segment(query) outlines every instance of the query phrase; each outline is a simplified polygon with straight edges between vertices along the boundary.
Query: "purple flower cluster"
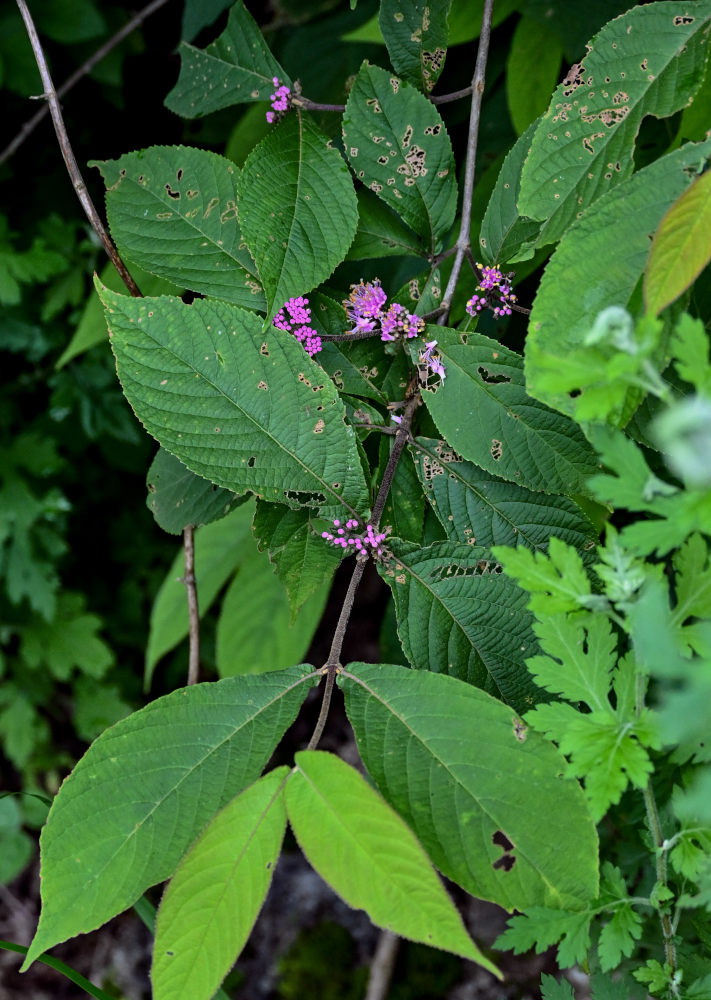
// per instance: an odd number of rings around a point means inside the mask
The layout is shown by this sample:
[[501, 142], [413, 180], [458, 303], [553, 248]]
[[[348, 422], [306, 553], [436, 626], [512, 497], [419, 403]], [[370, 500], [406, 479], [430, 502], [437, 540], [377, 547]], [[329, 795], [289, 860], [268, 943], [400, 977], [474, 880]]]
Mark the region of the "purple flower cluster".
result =
[[280, 83], [277, 76], [272, 78], [276, 91], [270, 95], [271, 106], [272, 110], [266, 112], [267, 123], [271, 124], [279, 120], [289, 110], [291, 92], [289, 87]]
[[333, 544], [356, 554], [357, 558], [362, 559], [367, 558], [369, 550], [376, 556], [383, 556], [381, 544], [387, 536], [387, 531], [377, 531], [371, 524], [367, 524], [364, 533], [359, 531], [360, 525], [356, 519], [351, 518], [343, 526], [337, 518], [333, 522], [335, 532], [322, 532], [322, 537]]
[[311, 318], [311, 310], [308, 304], [309, 300], [300, 296], [290, 298], [275, 316], [272, 322], [275, 327], [290, 333], [302, 344], [306, 352], [311, 356], [322, 350], [322, 341], [316, 330], [310, 326]]
[[408, 313], [404, 306], [394, 303], [384, 310], [387, 297], [381, 286], [378, 278], [365, 284], [362, 279], [358, 285], [352, 285], [349, 298], [343, 302], [349, 321], [354, 326], [350, 333], [363, 332], [375, 332], [379, 325], [381, 340], [387, 342], [403, 339], [410, 339], [419, 335], [424, 329], [425, 323], [420, 317]]
[[446, 373], [441, 360], [441, 356], [433, 350], [437, 345], [437, 341], [433, 340], [425, 343], [425, 349], [419, 353], [419, 360], [422, 365], [426, 365], [430, 372], [439, 376], [441, 380], [444, 380]]
[[514, 303], [518, 300], [512, 292], [511, 281], [513, 277], [513, 272], [504, 275], [500, 269], [496, 267], [485, 266], [477, 262], [476, 266], [482, 274], [476, 290], [482, 294], [476, 294], [466, 303], [466, 311], [473, 316], [480, 312], [485, 307], [489, 307], [498, 294], [498, 304], [493, 307], [493, 313], [498, 318], [505, 315], [511, 315], [512, 311], [510, 303]]

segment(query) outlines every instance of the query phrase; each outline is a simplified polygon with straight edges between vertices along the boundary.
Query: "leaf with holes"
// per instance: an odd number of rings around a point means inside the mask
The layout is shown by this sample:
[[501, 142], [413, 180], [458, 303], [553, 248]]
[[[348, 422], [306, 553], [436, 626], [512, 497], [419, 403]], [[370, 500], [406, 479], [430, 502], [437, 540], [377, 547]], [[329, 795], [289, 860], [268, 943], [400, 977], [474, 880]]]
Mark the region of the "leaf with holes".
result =
[[77, 934], [91, 931], [133, 904], [147, 888], [166, 879], [213, 814], [258, 777], [286, 728], [292, 723], [316, 676], [309, 666], [295, 666], [280, 672], [195, 685], [162, 697], [107, 730], [92, 745], [62, 785], [41, 834], [42, 910], [38, 928], [26, 958], [25, 968], [45, 950]]
[[428, 251], [438, 250], [454, 219], [457, 197], [457, 187], [452, 147], [442, 119], [436, 109], [425, 96], [383, 69], [364, 63], [351, 90], [343, 118], [343, 127], [345, 150], [357, 178], [397, 212], [409, 227], [425, 239]]
[[[572, 392], [567, 381], [556, 390], [555, 377], [561, 355], [584, 361], [585, 340], [599, 312], [611, 303], [622, 306], [628, 304], [644, 271], [650, 250], [650, 239], [668, 209], [690, 185], [697, 171], [711, 156], [711, 140], [696, 144], [690, 143], [664, 156], [597, 201], [570, 229], [548, 263], [533, 304], [526, 344], [526, 375], [528, 392], [564, 413], [574, 413], [580, 393]], [[657, 360], [661, 367], [664, 363], [663, 351]]]
[[332, 383], [291, 335], [271, 327], [265, 331], [258, 316], [217, 300], [196, 300], [190, 307], [173, 298], [135, 300], [104, 290], [99, 291], [105, 306], [118, 373], [126, 396], [145, 428], [192, 471], [236, 493], [251, 492], [277, 502], [320, 508], [325, 516], [338, 516], [344, 508], [363, 513], [368, 497], [353, 432], [344, 422], [344, 408]]
[[289, 773], [288, 767], [279, 767], [261, 778], [234, 799], [214, 817], [179, 866], [164, 895], [157, 915], [154, 953], [151, 974], [154, 1000], [210, 1000], [246, 943], [269, 887], [286, 828], [283, 788]]
[[145, 270], [176, 283], [179, 287], [218, 297], [250, 309], [265, 310], [265, 300], [254, 262], [244, 247], [238, 222], [237, 185], [239, 170], [230, 160], [208, 151], [185, 147], [157, 147], [123, 155], [115, 161], [91, 162], [100, 170], [106, 186], [107, 215], [112, 235], [120, 252]]
[[296, 754], [296, 766], [286, 785], [286, 805], [289, 821], [305, 855], [318, 872], [351, 907], [365, 910], [373, 923], [406, 938], [440, 948], [474, 961], [496, 975], [500, 975], [497, 969], [479, 950], [469, 937], [459, 915], [411, 830], [355, 769], [332, 754], [318, 751], [304, 751]]
[[[508, 909], [526, 909], [534, 905], [580, 909], [598, 893], [597, 836], [580, 785], [561, 776], [566, 763], [552, 745], [527, 728], [510, 708], [476, 688], [450, 677], [412, 671], [398, 665], [353, 663], [338, 681], [345, 694], [347, 712], [364, 764], [380, 792], [413, 829], [439, 870], [477, 897], [495, 901]], [[551, 819], [561, 817], [551, 834]]]
[[222, 518], [236, 506], [244, 503], [246, 498], [236, 496], [231, 491], [226, 490], [191, 472], [173, 455], [161, 448], [157, 453], [147, 473], [147, 485], [148, 491], [147, 504], [160, 528], [172, 534], [181, 534], [186, 526], [198, 527]]
[[424, 548], [392, 537], [387, 543], [391, 558], [379, 564], [379, 571], [392, 590], [395, 602], [398, 632], [406, 655], [416, 669], [450, 675], [487, 691], [523, 710], [533, 706], [543, 693], [535, 687], [525, 667], [526, 658], [537, 652], [538, 648], [532, 629], [532, 614], [524, 608], [528, 595], [502, 574], [501, 568], [482, 547], [438, 541]]
[[327, 278], [345, 257], [356, 231], [358, 218], [356, 198], [350, 174], [340, 154], [308, 116], [293, 111], [251, 152], [244, 165], [238, 182], [241, 230], [259, 270], [269, 305], [269, 318], [273, 317], [288, 298], [305, 294]]
[[646, 268], [644, 287], [647, 309], [655, 315], [671, 303], [691, 285], [711, 259], [711, 243], [708, 238], [711, 227], [711, 172], [707, 171], [700, 177], [681, 195], [664, 216], [655, 234]]
[[[635, 142], [643, 118], [649, 114], [662, 119], [684, 108], [701, 84], [704, 73], [711, 8], [710, 0], [700, 0], [691, 11], [682, 10], [671, 0], [634, 8], [605, 25], [588, 46], [588, 52], [581, 61], [573, 66], [554, 93], [548, 110], [539, 123], [522, 173], [519, 207], [523, 215], [546, 222], [541, 239], [549, 244], [559, 238], [586, 207], [628, 178], [633, 171]], [[584, 256], [595, 259], [598, 255], [592, 252]]]
[[432, 91], [443, 69], [448, 41], [448, 28], [447, 21], [452, 0], [442, 0], [434, 5], [428, 0], [382, 0], [379, 17], [380, 28], [393, 66], [399, 76], [427, 94]]
[[536, 493], [500, 480], [473, 464], [462, 459], [444, 441], [418, 437], [412, 452], [419, 477], [428, 499], [451, 541], [488, 547], [501, 544], [522, 545], [535, 550], [545, 550], [552, 534], [579, 549], [593, 549], [596, 538], [594, 527], [578, 505], [566, 497]]
[[170, 110], [186, 118], [196, 118], [227, 107], [250, 101], [268, 101], [274, 90], [273, 77], [278, 77], [280, 82], [290, 85], [290, 79], [272, 55], [257, 25], [240, 0], [231, 8], [226, 29], [212, 44], [201, 50], [184, 42], [180, 44], [181, 67], [178, 81], [164, 102]]
[[586, 478], [599, 470], [598, 459], [576, 424], [528, 396], [521, 356], [479, 333], [461, 334], [443, 327], [427, 326], [427, 337], [437, 341], [437, 351], [441, 355], [446, 374], [444, 382], [433, 391], [424, 391], [423, 399], [441, 434], [458, 454], [494, 474], [532, 490], [559, 494], [588, 493]]

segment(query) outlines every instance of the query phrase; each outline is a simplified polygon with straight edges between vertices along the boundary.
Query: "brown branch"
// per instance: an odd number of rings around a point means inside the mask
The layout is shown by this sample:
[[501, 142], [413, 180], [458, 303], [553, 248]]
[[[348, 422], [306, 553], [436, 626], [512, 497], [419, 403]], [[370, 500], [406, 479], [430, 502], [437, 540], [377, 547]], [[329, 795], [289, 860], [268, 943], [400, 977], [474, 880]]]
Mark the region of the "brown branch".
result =
[[436, 105], [453, 102], [458, 99], [466, 97], [472, 94], [472, 85], [451, 93], [442, 95], [430, 95], [429, 98], [432, 103]]
[[396, 961], [399, 948], [400, 938], [390, 930], [383, 930], [380, 935], [374, 956], [371, 964], [369, 978], [365, 1000], [386, 1000]]
[[[56, 91], [57, 97], [61, 98], [68, 92], [110, 52], [146, 19], [169, 1], [167, 0], [154, 0], [138, 13], [88, 58]], [[25, 122], [16, 136], [0, 154], [0, 165], [11, 157], [46, 116], [49, 111], [49, 106], [45, 103], [32, 118]]]
[[[341, 112], [345, 111], [345, 105], [315, 102], [308, 98], [297, 94], [292, 94], [291, 99], [291, 104], [304, 110]], [[448, 94], [440, 95], [429, 95], [429, 99], [433, 104], [438, 105], [448, 103], [469, 96], [472, 92], [472, 84], [470, 86]]]
[[472, 98], [467, 149], [460, 230], [456, 245], [457, 251], [448, 283], [441, 304], [445, 310], [439, 318], [439, 325], [445, 325], [466, 250], [470, 248], [471, 213], [474, 185], [476, 157], [481, 110], [493, 10], [493, 0], [485, 0], [482, 18], [482, 25], [474, 73], [471, 86]]
[[59, 144], [72, 184], [92, 227], [98, 236], [127, 288], [133, 296], [140, 297], [141, 293], [109, 237], [98, 214], [84, 182], [66, 132], [58, 99], [35, 26], [25, 0], [16, 0], [23, 18], [44, 87], [44, 96], [47, 101]]
[[377, 330], [369, 331], [360, 330], [338, 335], [322, 335], [320, 339], [324, 342], [345, 342], [356, 341], [366, 339], [371, 339], [380, 336], [380, 331]]
[[185, 574], [182, 580], [186, 587], [189, 617], [189, 662], [187, 684], [192, 685], [197, 683], [199, 672], [200, 634], [200, 624], [194, 555], [194, 528], [191, 524], [184, 528], [183, 534], [185, 557]]

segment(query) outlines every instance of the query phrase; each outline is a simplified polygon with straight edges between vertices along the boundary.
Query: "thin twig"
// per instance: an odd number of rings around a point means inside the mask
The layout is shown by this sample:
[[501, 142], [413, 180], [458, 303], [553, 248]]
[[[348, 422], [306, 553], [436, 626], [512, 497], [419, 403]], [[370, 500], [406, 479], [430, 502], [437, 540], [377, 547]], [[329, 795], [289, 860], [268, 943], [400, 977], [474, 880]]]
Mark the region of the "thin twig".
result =
[[183, 534], [185, 557], [185, 574], [183, 578], [187, 594], [189, 618], [189, 662], [187, 684], [192, 685], [197, 683], [199, 672], [200, 640], [200, 629], [199, 610], [195, 570], [194, 541], [194, 528], [191, 524], [184, 528]]
[[430, 95], [429, 98], [433, 104], [438, 105], [455, 101], [455, 100], [469, 96], [472, 92], [472, 85], [454, 92], [442, 95]]
[[387, 996], [398, 953], [400, 938], [390, 930], [383, 930], [380, 935], [374, 956], [371, 964], [369, 978], [365, 1000], [384, 1000]]
[[416, 387], [416, 375], [409, 388], [409, 396], [403, 413], [402, 420], [397, 429], [394, 442], [371, 514], [370, 522], [376, 530], [379, 527], [396, 468], [404, 448], [411, 439], [411, 426], [415, 411], [420, 404], [420, 394]]
[[57, 96], [35, 26], [25, 0], [16, 0], [23, 18], [44, 87], [44, 96], [48, 103], [59, 145], [73, 186], [92, 227], [97, 234], [127, 288], [133, 296], [140, 297], [141, 293], [109, 237], [98, 214], [84, 182], [68, 138]]
[[[292, 94], [291, 99], [291, 105], [312, 111], [320, 111], [343, 112], [346, 106], [342, 104], [334, 104], [317, 102], [301, 95]], [[468, 87], [462, 89], [448, 94], [440, 95], [429, 95], [429, 99], [433, 104], [438, 105], [448, 103], [469, 96], [472, 92], [473, 84]]]
[[[88, 58], [56, 91], [57, 97], [61, 98], [70, 90], [87, 74], [111, 51], [145, 20], [169, 0], [154, 0], [138, 13]], [[49, 106], [45, 103], [34, 116], [23, 124], [19, 132], [0, 155], [0, 165], [11, 157], [46, 116], [49, 111]]]
[[325, 342], [345, 342], [356, 341], [366, 339], [370, 339], [381, 335], [378, 330], [369, 331], [363, 330], [357, 330], [343, 334], [322, 335], [320, 339]]
[[471, 212], [474, 186], [476, 155], [487, 60], [494, 0], [485, 0], [482, 21], [481, 32], [472, 84], [472, 96], [463, 193], [460, 231], [456, 244], [457, 251], [448, 283], [441, 304], [445, 309], [438, 321], [440, 325], [445, 325], [466, 250], [470, 248]]

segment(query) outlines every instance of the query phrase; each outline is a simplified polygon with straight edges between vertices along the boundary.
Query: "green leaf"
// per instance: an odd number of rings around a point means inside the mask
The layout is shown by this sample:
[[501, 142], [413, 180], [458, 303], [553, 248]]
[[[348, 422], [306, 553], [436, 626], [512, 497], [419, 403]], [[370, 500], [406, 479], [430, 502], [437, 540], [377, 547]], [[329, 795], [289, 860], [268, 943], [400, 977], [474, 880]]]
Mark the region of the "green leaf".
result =
[[84, 595], [65, 591], [59, 595], [57, 613], [58, 621], [47, 622], [39, 617], [33, 618], [32, 623], [22, 630], [20, 653], [26, 665], [34, 669], [41, 667], [47, 670], [58, 680], [67, 681], [75, 668], [94, 678], [102, 678], [114, 661], [113, 651], [98, 634], [104, 623], [98, 615], [85, 613], [85, 600]]
[[519, 138], [505, 158], [484, 214], [478, 244], [482, 260], [487, 264], [504, 263], [527, 260], [532, 256], [541, 225], [539, 221], [519, 216], [518, 204], [521, 170], [529, 151], [536, 125], [534, 121]]
[[299, 661], [305, 656], [322, 615], [330, 588], [330, 580], [325, 580], [305, 602], [295, 620], [291, 621], [288, 598], [284, 586], [274, 574], [266, 553], [260, 553], [255, 547], [241, 562], [237, 573], [224, 598], [216, 632], [216, 663], [219, 676], [224, 677], [277, 670]]
[[541, 994], [542, 1000], [575, 1000], [575, 995], [571, 985], [566, 979], [556, 980], [553, 975], [541, 974]]
[[194, 291], [221, 298], [246, 308], [265, 310], [265, 300], [254, 263], [243, 243], [239, 224], [237, 191], [239, 170], [234, 163], [212, 152], [183, 146], [167, 147], [155, 146], [142, 151], [126, 154], [114, 161], [92, 162], [101, 172], [105, 182], [107, 214], [112, 235], [121, 253], [147, 271]]
[[394, 209], [408, 225], [425, 240], [428, 252], [438, 250], [454, 219], [457, 197], [457, 186], [452, 147], [443, 121], [437, 110], [424, 95], [384, 70], [364, 63], [351, 90], [343, 117], [343, 131], [345, 150], [357, 178]]
[[493, 545], [523, 545], [534, 550], [545, 550], [552, 533], [577, 549], [591, 549], [595, 536], [594, 528], [579, 506], [568, 498], [532, 492], [514, 484], [503, 482], [475, 465], [460, 458], [444, 441], [418, 437], [412, 452], [419, 477], [436, 514], [452, 541], [489, 547]]
[[344, 409], [335, 388], [292, 335], [273, 328], [264, 329], [257, 315], [218, 301], [197, 300], [190, 306], [169, 298], [135, 300], [103, 290], [102, 294], [124, 393], [149, 433], [194, 472], [241, 495], [247, 491], [288, 505], [320, 507], [325, 516], [342, 514], [344, 504], [355, 510], [366, 507], [367, 493], [352, 430], [344, 424]]
[[257, 25], [240, 0], [231, 9], [227, 25], [223, 33], [203, 51], [183, 42], [180, 46], [181, 68], [177, 83], [164, 102], [170, 110], [187, 118], [195, 118], [232, 105], [253, 101], [267, 101], [274, 90], [273, 77], [277, 76], [281, 82], [290, 85], [291, 81], [271, 53]]
[[587, 604], [591, 591], [590, 584], [579, 552], [555, 537], [551, 537], [547, 555], [541, 552], [533, 552], [520, 546], [516, 549], [497, 546], [491, 552], [502, 564], [507, 575], [515, 579], [531, 595], [527, 607], [543, 616], [559, 612], [576, 611]]
[[40, 839], [42, 866], [42, 913], [24, 968], [48, 948], [79, 933], [89, 932], [134, 903], [148, 887], [166, 879], [213, 814], [258, 777], [280, 738], [295, 717], [312, 681], [319, 678], [306, 665], [280, 672], [195, 685], [162, 697], [109, 729], [96, 740], [59, 789]]
[[309, 597], [330, 581], [342, 558], [342, 552], [334, 546], [325, 543], [314, 523], [311, 513], [307, 510], [293, 511], [281, 505], [259, 501], [257, 505], [253, 528], [260, 550], [267, 550], [277, 576], [286, 589], [290, 610], [290, 625], [294, 623], [297, 613]]
[[295, 112], [290, 114], [266, 136], [246, 160], [238, 183], [242, 232], [258, 268], [267, 296], [270, 320], [289, 297], [305, 294], [326, 279], [346, 255], [357, 229], [357, 202], [351, 178], [341, 155], [307, 115]]
[[427, 94], [432, 91], [443, 68], [448, 40], [448, 28], [447, 21], [452, 0], [441, 0], [434, 4], [427, 0], [382, 0], [379, 17], [380, 28], [387, 47], [391, 62], [396, 72], [401, 78]]
[[526, 595], [501, 573], [500, 567], [483, 547], [437, 541], [426, 548], [390, 537], [387, 547], [393, 558], [379, 565], [379, 571], [392, 590], [395, 601], [399, 635], [406, 655], [416, 669], [449, 675], [481, 688], [523, 709], [534, 704], [540, 695], [524, 668], [525, 658], [538, 650], [532, 631], [532, 616], [525, 609]]
[[319, 873], [351, 907], [365, 910], [373, 923], [406, 938], [448, 951], [474, 961], [500, 978], [500, 972], [479, 950], [469, 937], [458, 913], [445, 891], [427, 856], [411, 831], [356, 770], [332, 754], [316, 751], [304, 751], [296, 754], [296, 766], [286, 786], [286, 805], [289, 821], [305, 855]]
[[506, 66], [506, 94], [509, 111], [516, 133], [520, 135], [541, 115], [547, 110], [551, 93], [557, 84], [563, 53], [563, 47], [559, 37], [549, 25], [524, 15], [519, 21], [513, 35]]
[[623, 956], [628, 957], [634, 952], [635, 942], [642, 936], [642, 919], [630, 905], [624, 905], [616, 908], [609, 922], [602, 928], [598, 942], [598, 953], [602, 971], [606, 972], [618, 968]]
[[236, 496], [228, 490], [223, 489], [191, 472], [176, 458], [164, 449], [160, 448], [149, 468], [146, 481], [148, 490], [147, 504], [159, 526], [171, 534], [181, 534], [186, 526], [198, 527], [224, 517], [235, 507], [245, 502], [246, 498]]
[[[597, 835], [578, 784], [562, 779], [563, 762], [554, 748], [525, 727], [510, 708], [476, 688], [451, 678], [392, 665], [357, 664], [349, 666], [349, 676], [340, 679], [361, 757], [379, 790], [414, 830], [436, 866], [446, 875], [479, 898], [490, 899], [509, 909], [542, 905], [578, 909], [597, 894]], [[551, 837], [551, 816], [560, 818]]]
[[516, 954], [520, 954], [534, 947], [537, 954], [544, 952], [552, 945], [560, 942], [558, 949], [558, 964], [561, 969], [569, 968], [585, 960], [590, 943], [590, 925], [594, 914], [589, 910], [578, 912], [570, 912], [539, 907], [528, 907], [525, 915], [516, 916], [510, 919], [506, 931], [496, 939], [495, 945], [497, 949], [511, 949]]
[[[199, 598], [199, 611], [202, 618], [220, 591], [251, 546], [250, 527], [253, 510], [252, 505], [244, 505], [226, 517], [200, 528], [194, 536], [196, 582]], [[183, 578], [185, 571], [185, 555], [181, 545], [157, 594], [152, 607], [145, 663], [145, 684], [149, 687], [155, 664], [189, 634], [189, 622], [186, 590]]]
[[702, 321], [683, 314], [676, 325], [672, 339], [671, 347], [675, 361], [674, 367], [681, 378], [695, 387], [698, 393], [705, 396], [711, 394], [711, 363], [709, 359], [709, 340]]
[[[392, 529], [392, 534], [399, 538], [419, 543], [422, 541], [425, 504], [424, 497], [413, 462], [409, 454], [405, 453], [401, 458], [396, 468], [381, 520], [383, 524]], [[383, 435], [380, 442], [380, 468], [384, 471], [394, 443], [394, 438]]]
[[398, 215], [366, 188], [362, 188], [357, 191], [358, 211], [358, 228], [353, 242], [347, 256], [347, 260], [358, 260], [415, 254], [419, 256], [425, 256], [422, 239], [408, 226], [403, 223]]
[[561, 695], [573, 704], [583, 700], [591, 709], [610, 711], [609, 693], [612, 681], [612, 670], [616, 663], [617, 640], [609, 621], [604, 615], [570, 615], [546, 613], [545, 617], [534, 624], [534, 631], [546, 655], [533, 657], [526, 661], [527, 667], [541, 687], [550, 692]]
[[558, 359], [582, 347], [598, 313], [611, 303], [621, 306], [627, 305], [645, 268], [650, 246], [649, 236], [655, 231], [666, 210], [689, 185], [694, 171], [711, 155], [710, 141], [698, 144], [688, 144], [645, 168], [599, 200], [573, 225], [548, 263], [532, 308], [526, 345], [526, 374], [528, 392], [565, 413], [574, 413], [575, 400], [569, 396], [568, 386], [556, 392], [555, 377]]
[[286, 828], [286, 814], [282, 791], [290, 769], [279, 767], [258, 780], [233, 800], [215, 816], [180, 864], [165, 893], [157, 915], [154, 951], [151, 975], [154, 1000], [210, 1000], [246, 943], [269, 887]]
[[667, 212], [656, 231], [645, 270], [644, 292], [647, 309], [656, 316], [691, 285], [711, 259], [711, 245], [708, 239], [708, 233], [711, 226], [711, 172], [707, 172], [692, 183]]
[[[559, 239], [580, 212], [597, 199], [628, 178], [634, 169], [633, 151], [641, 120], [649, 114], [661, 119], [683, 109], [702, 82], [706, 51], [706, 30], [711, 14], [709, 0], [701, 0], [691, 16], [680, 16], [674, 2], [661, 2], [634, 8], [604, 26], [587, 47], [587, 55], [570, 69], [564, 81], [558, 86], [534, 136], [531, 151], [522, 171], [519, 205], [521, 213], [534, 219], [548, 220], [543, 232], [546, 243]], [[600, 258], [610, 264], [593, 246], [584, 253], [584, 263]], [[620, 234], [618, 246], [627, 250], [627, 240]], [[639, 219], [638, 233], [647, 236]]]
[[423, 392], [423, 399], [439, 431], [457, 453], [497, 476], [532, 490], [559, 494], [588, 493], [586, 478], [600, 468], [597, 459], [578, 426], [528, 396], [521, 356], [479, 333], [460, 333], [443, 327], [427, 326], [427, 338], [436, 340], [446, 373], [445, 381], [433, 391]]

